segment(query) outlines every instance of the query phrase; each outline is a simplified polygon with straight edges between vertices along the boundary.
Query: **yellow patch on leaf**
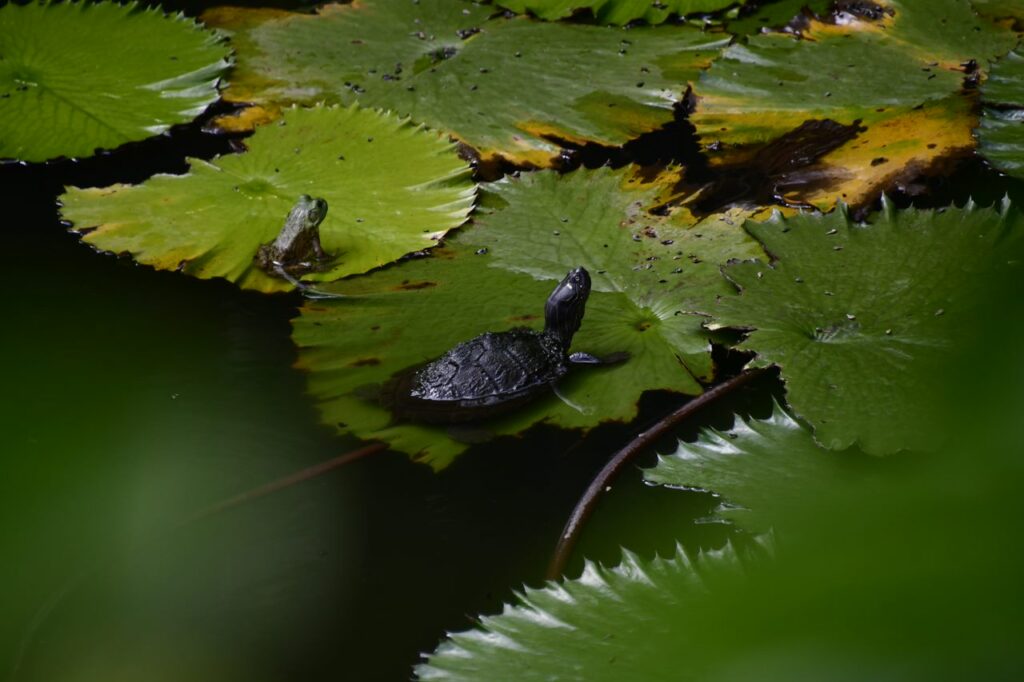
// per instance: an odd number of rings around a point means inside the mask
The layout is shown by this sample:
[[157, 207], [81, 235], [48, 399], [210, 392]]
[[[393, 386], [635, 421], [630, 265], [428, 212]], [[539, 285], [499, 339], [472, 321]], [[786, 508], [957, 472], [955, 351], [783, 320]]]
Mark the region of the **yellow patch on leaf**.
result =
[[975, 143], [971, 132], [978, 122], [968, 100], [960, 96], [953, 96], [917, 109], [887, 112], [885, 117], [867, 125], [867, 129], [854, 139], [823, 157], [819, 162], [825, 174], [838, 180], [802, 196], [784, 197], [799, 203], [807, 203], [828, 211], [839, 199], [855, 206], [873, 201], [886, 189], [921, 175], [933, 174], [941, 170], [937, 167], [956, 160], [973, 151]]

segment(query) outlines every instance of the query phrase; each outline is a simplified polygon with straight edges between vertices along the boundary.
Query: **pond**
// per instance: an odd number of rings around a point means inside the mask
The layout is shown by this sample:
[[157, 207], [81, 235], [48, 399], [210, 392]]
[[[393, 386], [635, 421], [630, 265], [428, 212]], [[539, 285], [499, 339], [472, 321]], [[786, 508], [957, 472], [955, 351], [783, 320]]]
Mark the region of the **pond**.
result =
[[[220, 8], [210, 16], [245, 54], [222, 101], [164, 134], [80, 160], [0, 164], [1, 227], [10, 256], [0, 272], [4, 316], [0, 480], [1, 671], [13, 680], [399, 680], [456, 670], [450, 679], [516, 678], [527, 668], [540, 678], [635, 679], [614, 664], [665, 674], [700, 663], [711, 680], [901, 674], [933, 680], [983, 659], [976, 670], [1017, 671], [1014, 590], [1024, 554], [1004, 545], [1019, 532], [1019, 352], [1008, 343], [1021, 328], [1019, 279], [1024, 221], [1014, 80], [1024, 10], [1004, 0], [841, 2], [710, 2], [719, 13], [691, 25], [669, 17], [689, 3], [580, 2], [590, 14], [543, 0], [485, 2], [371, 0], [325, 11], [311, 29], [293, 15]], [[580, 336], [597, 356], [624, 350], [625, 364], [580, 370], [528, 408], [487, 423], [500, 435], [406, 424], [364, 396], [381, 381], [492, 326], [540, 325], [546, 291], [584, 260], [595, 280]], [[344, 296], [315, 301], [251, 264], [262, 219], [275, 234], [300, 186], [330, 197], [330, 271], [307, 272], [316, 288]], [[545, 581], [564, 523], [608, 460], [694, 396], [757, 366], [752, 383], [707, 406], [627, 464], [587, 521], [558, 588]], [[182, 193], [154, 191], [153, 176], [188, 172], [189, 158], [211, 161]], [[177, 261], [176, 232], [206, 222], [218, 238]], [[417, 59], [381, 57], [346, 32], [370, 30]], [[1010, 137], [987, 147], [973, 136], [978, 121]], [[990, 41], [961, 35], [948, 16], [983, 26]], [[456, 638], [416, 671], [447, 636], [483, 625], [478, 640]], [[871, 60], [894, 73], [891, 92], [879, 92]], [[186, 0], [162, 5], [198, 17], [210, 3]], [[312, 4], [252, 1], [245, 7], [303, 9]], [[191, 217], [161, 216], [153, 196]], [[987, 60], [999, 57], [1009, 76], [992, 76]], [[408, 111], [415, 126], [372, 108]], [[783, 33], [756, 33], [800, 14]], [[235, 119], [246, 95], [260, 105]]]

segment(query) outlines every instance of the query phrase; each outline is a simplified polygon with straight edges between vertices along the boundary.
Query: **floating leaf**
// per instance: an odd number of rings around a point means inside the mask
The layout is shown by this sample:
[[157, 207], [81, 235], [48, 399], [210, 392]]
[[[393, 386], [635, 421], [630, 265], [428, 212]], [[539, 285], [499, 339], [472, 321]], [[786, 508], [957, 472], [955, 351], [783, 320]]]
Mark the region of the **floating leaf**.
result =
[[7, 3], [0, 12], [0, 157], [38, 162], [60, 156], [82, 157], [129, 142], [141, 140], [166, 131], [170, 126], [191, 121], [218, 98], [217, 79], [229, 67], [229, 50], [216, 35], [181, 15], [166, 16], [158, 9], [144, 9], [136, 3], [81, 2], [23, 4]]
[[618, 145], [673, 120], [673, 105], [682, 99], [687, 86], [728, 41], [688, 26], [624, 29], [586, 25], [536, 22], [524, 17], [487, 19], [493, 8], [455, 0], [423, 0], [419, 3], [390, 0], [367, 0], [349, 5], [326, 5], [315, 15], [231, 8], [208, 12], [203, 19], [231, 31], [239, 60], [224, 98], [260, 105], [241, 119], [220, 121], [226, 127], [246, 127], [261, 117], [273, 117], [277, 108], [286, 103], [353, 102], [389, 109], [454, 135], [486, 157], [501, 156], [516, 162], [550, 166], [561, 149], [552, 139]]
[[208, 162], [194, 159], [187, 175], [158, 175], [140, 185], [87, 189], [70, 188], [63, 197], [62, 215], [79, 230], [89, 230], [82, 239], [105, 252], [130, 253], [137, 261], [162, 269], [179, 270], [201, 278], [224, 277], [244, 287], [267, 292], [291, 289], [289, 282], [265, 274], [252, 261], [259, 246], [275, 238], [300, 194], [326, 198], [330, 209], [320, 228], [322, 246], [333, 259], [325, 271], [309, 275], [309, 279], [328, 280], [371, 270], [416, 250], [435, 245], [441, 236], [464, 221], [473, 204], [475, 190], [467, 165], [458, 158], [452, 145], [438, 136], [394, 116], [357, 108], [321, 107], [288, 110], [278, 124], [262, 127], [248, 140], [249, 151]]
[[683, 16], [695, 14], [717, 12], [738, 4], [742, 4], [743, 0], [667, 0], [663, 2], [652, 2], [648, 0], [499, 0], [497, 4], [516, 12], [523, 13], [528, 12], [542, 19], [551, 21], [566, 18], [583, 11], [590, 12], [598, 22], [603, 24], [624, 25], [641, 19], [651, 25], [663, 23], [672, 15]]
[[695, 679], [702, 679], [694, 668], [689, 635], [707, 624], [693, 614], [707, 614], [707, 604], [715, 598], [728, 576], [742, 573], [742, 563], [731, 545], [722, 551], [703, 553], [693, 562], [679, 549], [676, 558], [645, 561], [626, 551], [619, 566], [609, 569], [587, 562], [582, 577], [540, 589], [525, 588], [514, 606], [506, 606], [501, 615], [481, 617], [478, 629], [452, 634], [416, 670], [418, 680], [472, 681], [485, 680], [584, 680], [588, 682], [678, 679], [682, 669]]
[[996, 63], [982, 89], [982, 96], [985, 106], [978, 134], [981, 152], [997, 167], [1018, 178], [1024, 178], [1024, 55], [1019, 50], [1010, 53]]
[[813, 426], [817, 442], [830, 449], [845, 449], [857, 442], [868, 454], [885, 454], [904, 449], [926, 449], [933, 445], [928, 396], [933, 395], [943, 379], [951, 346], [972, 314], [967, 302], [983, 281], [1015, 258], [1024, 225], [1020, 212], [1006, 204], [1001, 211], [969, 207], [939, 211], [895, 210], [887, 201], [872, 225], [856, 226], [844, 210], [825, 216], [800, 216], [762, 224], [748, 223], [747, 228], [776, 260], [771, 266], [757, 260], [729, 265], [723, 271], [742, 293], [737, 297], [722, 297], [713, 308], [715, 324], [752, 330], [740, 347], [757, 352], [759, 365], [778, 364], [787, 385], [787, 400], [794, 411]]
[[[393, 375], [436, 358], [458, 343], [487, 331], [501, 331], [518, 327], [542, 328], [544, 304], [555, 284], [488, 266], [486, 255], [477, 255], [457, 238], [450, 247], [434, 251], [431, 258], [413, 260], [366, 277], [327, 285], [326, 290], [351, 296], [348, 300], [308, 302], [294, 322], [293, 338], [301, 350], [298, 365], [309, 373], [309, 391], [317, 399], [324, 422], [363, 438], [387, 441], [390, 446], [440, 470], [467, 447], [460, 432], [443, 427], [397, 422], [378, 397], [383, 386]], [[566, 428], [587, 428], [605, 420], [634, 418], [639, 395], [646, 389], [668, 388], [695, 394], [702, 390], [678, 360], [664, 335], [643, 334], [643, 326], [658, 322], [654, 312], [638, 308], [623, 294], [596, 292], [591, 295], [582, 327], [573, 340], [573, 351], [586, 351], [599, 356], [625, 350], [632, 354], [627, 363], [605, 367], [577, 367], [559, 385], [559, 392], [580, 409], [567, 405], [552, 392], [508, 416], [492, 419], [474, 428], [474, 440], [493, 434], [516, 434], [541, 421]], [[694, 319], [677, 324], [676, 334], [700, 334]], [[567, 263], [565, 271], [579, 263]]]
[[310, 391], [317, 399], [325, 422], [365, 439], [379, 439], [439, 469], [466, 447], [443, 428], [395, 423], [389, 412], [375, 402], [367, 386], [378, 386], [396, 373], [439, 356], [452, 346], [486, 331], [500, 331], [519, 326], [542, 328], [544, 303], [556, 283], [571, 268], [582, 264], [590, 271], [595, 286], [573, 348], [600, 356], [626, 350], [632, 357], [619, 366], [575, 368], [558, 387], [565, 398], [583, 408], [582, 413], [552, 395], [485, 425], [493, 433], [516, 434], [541, 421], [565, 428], [587, 428], [607, 420], [632, 420], [637, 402], [644, 391], [660, 389], [695, 395], [712, 375], [709, 344], [699, 316], [684, 314], [731, 290], [718, 273], [719, 265], [732, 257], [753, 257], [760, 248], [735, 226], [728, 232], [725, 225], [692, 232], [670, 225], [670, 217], [646, 215], [647, 192], [626, 189], [627, 173], [603, 169], [560, 176], [553, 172], [535, 173], [497, 184], [485, 201], [493, 206], [474, 227], [463, 231], [430, 258], [415, 260], [355, 280], [326, 285], [326, 290], [351, 296], [350, 300], [309, 302], [295, 322], [294, 338], [300, 349], [299, 365], [308, 371]]
[[725, 499], [717, 514], [735, 521], [746, 529], [757, 532], [765, 531], [790, 512], [789, 505], [807, 489], [832, 490], [862, 471], [863, 455], [855, 452], [839, 453], [824, 450], [815, 443], [810, 432], [776, 403], [772, 415], [766, 420], [737, 418], [734, 427], [726, 432], [710, 429], [703, 429], [694, 443], [680, 441], [675, 453], [659, 456], [656, 466], [645, 470], [644, 477], [649, 482], [676, 488], [714, 492]]
[[[810, 20], [800, 34], [768, 33], [751, 37], [747, 44], [734, 44], [701, 78], [693, 90], [699, 101], [691, 118], [714, 163], [722, 165], [760, 161], [785, 172], [790, 162], [785, 149], [798, 143], [805, 157], [817, 163], [781, 183], [780, 196], [792, 203], [831, 208], [838, 199], [857, 206], [873, 200], [886, 188], [908, 181], [945, 159], [966, 155], [974, 147], [970, 132], [976, 122], [971, 103], [962, 91], [970, 60], [984, 60], [1011, 48], [1017, 38], [1013, 32], [975, 16], [966, 0], [892, 1], [880, 6], [853, 4], [831, 15], [831, 22]], [[758, 152], [771, 142], [788, 136], [790, 144], [779, 148], [772, 159], [757, 160]]]

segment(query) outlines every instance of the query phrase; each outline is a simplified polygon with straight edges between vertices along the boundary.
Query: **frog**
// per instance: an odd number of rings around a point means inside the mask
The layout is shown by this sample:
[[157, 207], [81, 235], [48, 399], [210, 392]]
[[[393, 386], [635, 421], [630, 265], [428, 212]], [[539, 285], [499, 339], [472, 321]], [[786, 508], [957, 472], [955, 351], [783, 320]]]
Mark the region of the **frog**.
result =
[[302, 194], [291, 209], [284, 225], [275, 239], [259, 247], [254, 257], [255, 264], [266, 272], [280, 276], [290, 280], [295, 276], [322, 269], [330, 258], [324, 251], [320, 242], [319, 227], [327, 213], [328, 205], [325, 199]]

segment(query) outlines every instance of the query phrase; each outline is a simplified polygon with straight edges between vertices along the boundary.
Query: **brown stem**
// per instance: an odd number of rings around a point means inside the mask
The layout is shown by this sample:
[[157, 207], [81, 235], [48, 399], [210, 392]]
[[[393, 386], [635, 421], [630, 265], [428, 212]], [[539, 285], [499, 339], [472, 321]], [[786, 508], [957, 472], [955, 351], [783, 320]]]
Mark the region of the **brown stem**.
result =
[[658, 422], [651, 428], [643, 432], [615, 454], [597, 475], [583, 494], [572, 512], [563, 529], [546, 575], [547, 579], [554, 580], [561, 576], [578, 539], [583, 525], [593, 512], [601, 495], [627, 464], [639, 454], [698, 410], [737, 389], [766, 372], [766, 367], [746, 371], [714, 387], [690, 401]]
[[221, 501], [196, 512], [182, 521], [179, 525], [185, 525], [208, 517], [291, 486], [314, 478], [363, 457], [385, 450], [388, 446], [384, 443], [374, 443], [364, 447], [296, 472], [285, 477], [271, 482]]

